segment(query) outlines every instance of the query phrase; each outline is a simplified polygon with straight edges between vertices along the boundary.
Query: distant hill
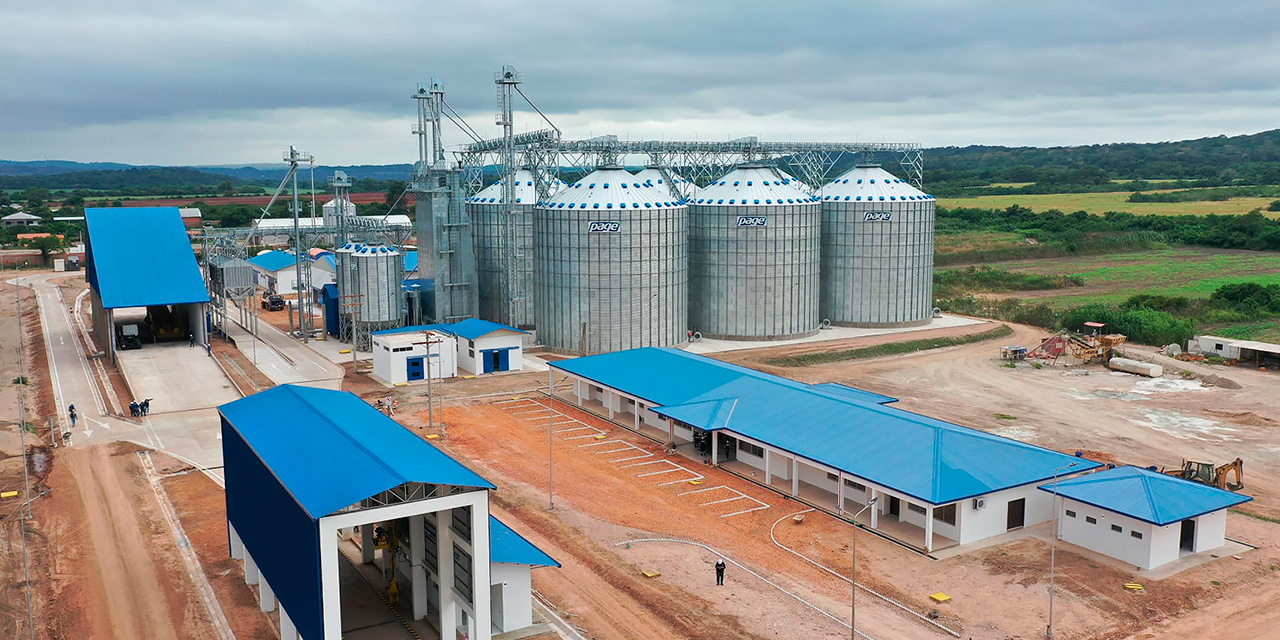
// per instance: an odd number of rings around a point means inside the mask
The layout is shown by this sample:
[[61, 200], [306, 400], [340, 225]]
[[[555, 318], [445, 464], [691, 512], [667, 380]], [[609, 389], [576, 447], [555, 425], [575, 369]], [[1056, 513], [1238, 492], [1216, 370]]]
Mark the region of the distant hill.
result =
[[121, 170], [103, 170], [75, 171], [43, 175], [0, 175], [0, 189], [24, 189], [28, 187], [41, 187], [49, 189], [80, 189], [113, 190], [152, 188], [158, 186], [172, 187], [187, 186], [213, 186], [228, 180], [239, 182], [227, 175], [204, 172], [187, 168], [156, 167], [141, 168], [129, 167]]
[[[337, 166], [318, 165], [315, 169], [316, 182], [326, 184], [335, 170], [343, 170], [351, 179], [400, 180], [408, 180], [412, 174], [412, 164], [405, 163], [388, 165], [359, 165]], [[278, 183], [287, 174], [287, 165], [211, 166], [193, 167], [201, 170], [214, 172], [247, 181], [259, 181], [267, 183]]]
[[72, 172], [100, 170], [122, 170], [136, 168], [131, 165], [108, 162], [83, 163], [70, 161], [53, 160], [35, 161], [16, 161], [0, 160], [0, 176], [38, 176], [51, 175]]

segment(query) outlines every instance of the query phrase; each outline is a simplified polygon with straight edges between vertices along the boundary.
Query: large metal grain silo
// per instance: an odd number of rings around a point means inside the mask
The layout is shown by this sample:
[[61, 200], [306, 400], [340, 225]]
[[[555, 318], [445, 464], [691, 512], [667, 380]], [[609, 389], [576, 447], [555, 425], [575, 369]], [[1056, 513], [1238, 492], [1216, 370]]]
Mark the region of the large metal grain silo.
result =
[[504, 182], [500, 180], [467, 199], [465, 205], [472, 221], [479, 290], [479, 313], [481, 318], [525, 329], [536, 327], [533, 297], [533, 249], [532, 216], [537, 197], [533, 171], [521, 169], [514, 174], [514, 204], [508, 207], [504, 200]]
[[816, 333], [819, 327], [819, 298], [821, 207], [819, 200], [805, 191], [803, 185], [763, 165], [746, 165], [703, 187], [690, 202], [689, 303], [690, 324], [706, 337], [732, 339], [767, 340], [793, 338]]
[[664, 188], [647, 185], [619, 167], [605, 167], [566, 187], [533, 209], [535, 303], [539, 341], [555, 351], [573, 353], [600, 353], [650, 346], [672, 346], [685, 342], [687, 327], [687, 207]]
[[353, 312], [354, 330], [354, 344], [358, 350], [366, 350], [370, 347], [369, 334], [373, 331], [398, 327], [402, 324], [404, 304], [402, 285], [404, 278], [403, 257], [397, 249], [383, 245], [365, 245], [353, 250], [348, 258], [355, 266], [352, 275], [354, 289], [359, 292], [358, 305]]
[[867, 327], [915, 326], [928, 323], [931, 317], [934, 244], [935, 202], [933, 198], [875, 165], [858, 165], [854, 169], [826, 185], [822, 191], [822, 235], [821, 316], [837, 325]]

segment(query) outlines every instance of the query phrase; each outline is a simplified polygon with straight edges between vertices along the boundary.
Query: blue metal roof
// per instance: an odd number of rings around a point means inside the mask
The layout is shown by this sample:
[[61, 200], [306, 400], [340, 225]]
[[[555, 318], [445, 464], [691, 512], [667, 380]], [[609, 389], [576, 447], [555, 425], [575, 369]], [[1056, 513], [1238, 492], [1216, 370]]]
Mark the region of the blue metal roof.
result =
[[[1123, 466], [1058, 482], [1057, 493], [1067, 498], [1156, 525], [1163, 526], [1247, 502], [1253, 498], [1195, 482], [1132, 466]], [[1042, 491], [1053, 492], [1053, 484], [1039, 486]]]
[[88, 233], [86, 269], [89, 283], [99, 295], [105, 309], [206, 302], [210, 299], [188, 235], [177, 207], [143, 207], [139, 208], [89, 208], [84, 211]]
[[852, 399], [867, 402], [878, 404], [890, 404], [898, 401], [899, 399], [848, 386], [840, 383], [829, 382], [810, 385], [815, 389], [821, 390], [833, 394], [843, 395]]
[[881, 404], [883, 396], [794, 381], [674, 349], [645, 348], [548, 363], [553, 367], [609, 386], [657, 405], [654, 411], [705, 429], [727, 429], [929, 503], [939, 505], [1049, 479], [1056, 468], [1072, 462], [1081, 462], [1080, 472], [1102, 466], [1093, 462]]
[[466, 339], [473, 340], [495, 332], [504, 330], [521, 333], [529, 333], [507, 325], [480, 319], [472, 318], [453, 323], [441, 323], [422, 325], [417, 325], [376, 331], [371, 335], [384, 335], [417, 332], [429, 330], [440, 331]]
[[492, 484], [351, 393], [284, 384], [220, 406], [218, 410], [314, 520], [406, 482], [417, 482], [494, 489]]
[[560, 563], [552, 558], [494, 516], [490, 515], [490, 562], [530, 565], [535, 566], [550, 566], [561, 567]]
[[419, 265], [418, 252], [414, 250], [403, 251], [403, 266], [406, 274], [411, 273], [417, 270]]
[[287, 268], [293, 268], [296, 264], [296, 258], [294, 254], [284, 251], [275, 250], [262, 254], [248, 260], [252, 264], [265, 270], [275, 272]]

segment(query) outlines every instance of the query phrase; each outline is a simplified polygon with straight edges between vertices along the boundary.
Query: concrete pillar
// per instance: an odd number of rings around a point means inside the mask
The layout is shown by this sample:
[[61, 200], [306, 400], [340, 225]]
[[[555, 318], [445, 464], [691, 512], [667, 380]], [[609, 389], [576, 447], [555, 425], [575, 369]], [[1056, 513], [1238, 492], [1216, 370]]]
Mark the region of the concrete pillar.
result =
[[471, 508], [473, 594], [472, 599], [474, 614], [472, 618], [472, 632], [469, 637], [474, 639], [491, 637], [491, 623], [492, 611], [491, 607], [490, 544], [488, 509], [484, 502]]
[[799, 468], [800, 462], [798, 456], [792, 456], [792, 488], [791, 493], [792, 497], [798, 497], [799, 489]]
[[719, 431], [711, 431], [711, 462], [713, 466], [718, 465], [719, 437]]
[[634, 427], [637, 432], [639, 432], [641, 428], [641, 414], [643, 410], [641, 405], [638, 401], [634, 406], [633, 410], [634, 412]]
[[933, 544], [933, 522], [934, 506], [926, 506], [925, 521], [925, 549], [927, 553], [931, 553]]
[[451, 528], [452, 510], [444, 510], [436, 513], [437, 523], [437, 555], [439, 562], [437, 569], [439, 584], [440, 601], [437, 603], [439, 612], [439, 629], [443, 638], [452, 638], [457, 624], [457, 611], [453, 587], [454, 582], [453, 559], [453, 541], [454, 535]]
[[771, 480], [772, 476], [771, 469], [771, 460], [772, 456], [771, 451], [767, 446], [764, 450], [764, 484], [767, 486], [771, 485]]
[[375, 561], [376, 553], [374, 538], [376, 523], [369, 523], [360, 526], [361, 540], [361, 560], [363, 564], [371, 564]]
[[615, 393], [611, 391], [607, 391], [605, 394], [604, 399], [606, 403], [610, 420], [615, 419], [615, 405], [617, 401], [617, 397]]
[[838, 512], [843, 512], [845, 503], [845, 486], [844, 477], [842, 472], [837, 472], [837, 506]]
[[583, 406], [583, 389], [584, 385], [581, 380], [574, 380], [575, 390], [575, 396], [576, 402], [578, 406]]
[[669, 442], [671, 447], [675, 447], [674, 424], [674, 420], [669, 417], [666, 421], [668, 429]]
[[246, 584], [257, 584], [259, 581], [259, 573], [258, 568], [251, 555], [246, 549], [245, 551], [244, 566], [245, 578]]
[[244, 548], [243, 543], [233, 526], [228, 521], [229, 546], [231, 559], [244, 560]]
[[296, 627], [282, 605], [278, 610], [279, 614], [280, 640], [299, 640], [299, 636]]
[[424, 516], [418, 515], [409, 517], [410, 535], [411, 589], [412, 603], [412, 615], [415, 620], [425, 617], [428, 612], [428, 577], [423, 563], [425, 556], [425, 535], [423, 529]]
[[260, 594], [260, 610], [263, 612], [270, 612], [276, 609], [276, 600], [274, 592], [269, 583], [266, 579], [259, 579]]
[[[872, 508], [870, 511], [870, 516], [871, 520], [870, 525], [873, 529], [878, 528], [878, 515], [882, 506], [883, 506], [879, 500]], [[870, 486], [870, 499], [874, 499], [880, 497], [878, 491], [874, 488]]]

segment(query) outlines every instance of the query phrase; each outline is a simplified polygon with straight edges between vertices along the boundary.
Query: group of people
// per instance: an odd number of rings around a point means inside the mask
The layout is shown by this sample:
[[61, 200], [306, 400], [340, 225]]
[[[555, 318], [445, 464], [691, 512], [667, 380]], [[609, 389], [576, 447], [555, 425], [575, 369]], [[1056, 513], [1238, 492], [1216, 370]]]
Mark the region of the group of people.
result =
[[144, 417], [148, 416], [151, 398], [145, 398], [140, 402], [136, 400], [131, 401], [129, 406], [132, 417]]

